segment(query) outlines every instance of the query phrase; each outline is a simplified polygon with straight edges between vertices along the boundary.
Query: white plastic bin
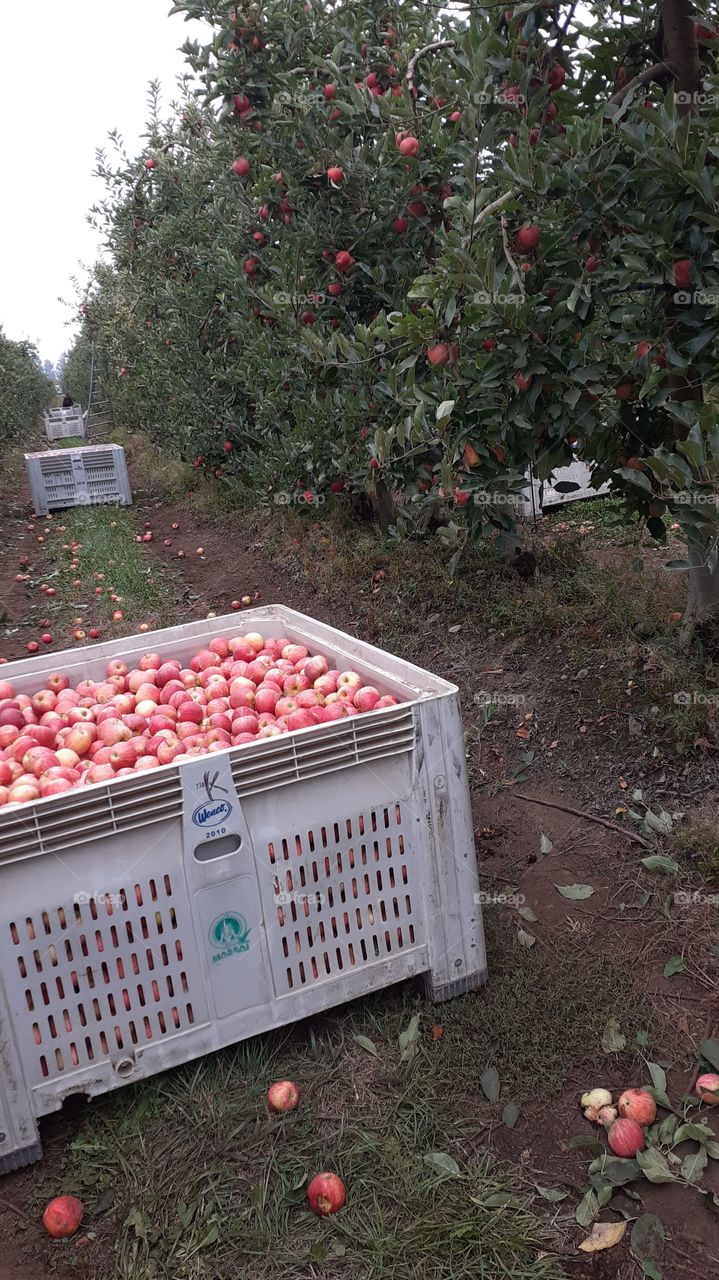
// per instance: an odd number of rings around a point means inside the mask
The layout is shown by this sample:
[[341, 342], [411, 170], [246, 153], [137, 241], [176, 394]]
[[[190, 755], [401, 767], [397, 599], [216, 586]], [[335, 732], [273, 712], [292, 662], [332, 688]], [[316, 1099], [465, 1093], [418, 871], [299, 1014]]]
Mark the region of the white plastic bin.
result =
[[[531, 470], [527, 474], [527, 483], [520, 501], [520, 509], [525, 518], [531, 518], [533, 514], [541, 515], [542, 511], [581, 499], [588, 499], [606, 495], [610, 492], [610, 486], [606, 483], [597, 488], [593, 487], [591, 483], [592, 468], [585, 462], [575, 459], [571, 464], [554, 470], [550, 479], [542, 482], [532, 475]], [[578, 487], [564, 493], [555, 486], [568, 482]]]
[[132, 666], [149, 650], [187, 660], [214, 637], [243, 634], [283, 635], [405, 701], [399, 705], [197, 758], [0, 811], [0, 1172], [40, 1158], [37, 1121], [73, 1093], [96, 1095], [410, 977], [423, 975], [429, 996], [441, 1001], [482, 984], [486, 966], [462, 723], [456, 686], [284, 606], [274, 606], [7, 665], [1, 671], [19, 693], [37, 690], [52, 670], [64, 670], [72, 680], [103, 677], [108, 660], [119, 657]]
[[86, 438], [86, 420], [80, 406], [75, 406], [67, 409], [51, 409], [45, 416], [45, 424], [48, 441], [52, 442], [58, 439], [71, 438]]
[[53, 510], [70, 507], [112, 503], [123, 505], [131, 505], [132, 499], [124, 449], [114, 443], [26, 454], [25, 461], [35, 512], [42, 516]]

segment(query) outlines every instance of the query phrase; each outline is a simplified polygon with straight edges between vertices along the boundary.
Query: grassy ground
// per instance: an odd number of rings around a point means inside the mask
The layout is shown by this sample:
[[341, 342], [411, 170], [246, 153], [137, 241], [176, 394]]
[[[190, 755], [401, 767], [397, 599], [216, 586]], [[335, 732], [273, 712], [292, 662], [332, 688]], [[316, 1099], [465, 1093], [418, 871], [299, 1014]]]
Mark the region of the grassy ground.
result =
[[[580, 947], [567, 943], [558, 959], [525, 952], [498, 923], [490, 932], [492, 983], [486, 990], [433, 1009], [405, 986], [282, 1032], [263, 1036], [92, 1106], [64, 1161], [63, 1186], [80, 1194], [89, 1207], [97, 1248], [114, 1245], [114, 1261], [103, 1275], [124, 1280], [144, 1280], [149, 1275], [175, 1280], [268, 1280], [283, 1277], [469, 1280], [536, 1280], [561, 1276], [558, 1258], [567, 1224], [549, 1224], [532, 1177], [491, 1159], [486, 1151], [488, 1132], [501, 1123], [504, 1105], [513, 1100], [521, 1107], [539, 1092], [554, 1093], [600, 1037], [606, 1013], [593, 994], [597, 989], [613, 991], [613, 1007], [632, 1044], [649, 1015], [625, 969], [601, 956], [581, 957]], [[308, 1177], [324, 1168], [339, 1172], [349, 1187], [348, 1207], [338, 1218], [319, 1223], [303, 1205]], [[283, 1119], [269, 1117], [263, 1099], [269, 1080], [296, 1079], [303, 1095], [298, 1111]], [[481, 1095], [480, 1075], [490, 1065], [498, 1071], [501, 1093], [494, 1106]], [[580, 992], [573, 978], [581, 958], [587, 979]], [[417, 1029], [403, 1053], [399, 1035]], [[38, 1205], [47, 1188], [38, 1187]]]

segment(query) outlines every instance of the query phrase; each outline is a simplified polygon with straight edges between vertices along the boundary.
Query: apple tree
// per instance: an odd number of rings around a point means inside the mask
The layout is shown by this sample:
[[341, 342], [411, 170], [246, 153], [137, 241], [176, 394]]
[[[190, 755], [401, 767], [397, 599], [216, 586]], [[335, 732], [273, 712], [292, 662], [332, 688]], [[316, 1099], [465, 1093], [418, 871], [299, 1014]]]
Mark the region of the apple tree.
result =
[[440, 513], [442, 539], [458, 554], [467, 538], [512, 526], [513, 501], [530, 465], [542, 480], [576, 455], [591, 463], [596, 484], [608, 481], [658, 539], [667, 513], [687, 534], [692, 610], [711, 610], [719, 591], [715, 489], [718, 441], [715, 409], [719, 284], [715, 249], [719, 87], [715, 17], [685, 0], [588, 4], [455, 5], [450, 11], [413, 0], [394, 5], [376, 0], [266, 0], [234, 6], [186, 0], [173, 8], [211, 29], [210, 43], [187, 42], [188, 82], [176, 119], [162, 122], [154, 109], [143, 156], [100, 162], [109, 195], [97, 212], [114, 257], [90, 297], [88, 314], [125, 413], [223, 478], [259, 496], [286, 486], [375, 488], [385, 523], [401, 528]]
[[22, 443], [28, 432], [51, 403], [55, 395], [55, 389], [44, 373], [36, 350], [33, 345], [26, 341], [15, 342], [6, 337], [0, 328], [0, 383], [2, 390], [0, 397], [0, 445], [5, 449], [17, 443]]

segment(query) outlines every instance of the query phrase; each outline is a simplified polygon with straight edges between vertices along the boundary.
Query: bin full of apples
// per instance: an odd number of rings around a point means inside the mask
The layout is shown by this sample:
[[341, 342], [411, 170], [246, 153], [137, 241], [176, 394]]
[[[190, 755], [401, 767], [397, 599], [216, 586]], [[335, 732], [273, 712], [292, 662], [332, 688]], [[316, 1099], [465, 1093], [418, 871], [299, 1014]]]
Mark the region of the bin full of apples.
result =
[[400, 699], [365, 683], [357, 671], [332, 668], [328, 658], [284, 637], [250, 633], [229, 638], [215, 637], [186, 663], [159, 653], [146, 653], [132, 670], [120, 659], [109, 662], [104, 680], [81, 679], [75, 686], [61, 670], [48, 676], [34, 694], [16, 693], [11, 683], [0, 680], [0, 807], [27, 803], [119, 777], [134, 775], [183, 759], [263, 741], [286, 734], [397, 705]]

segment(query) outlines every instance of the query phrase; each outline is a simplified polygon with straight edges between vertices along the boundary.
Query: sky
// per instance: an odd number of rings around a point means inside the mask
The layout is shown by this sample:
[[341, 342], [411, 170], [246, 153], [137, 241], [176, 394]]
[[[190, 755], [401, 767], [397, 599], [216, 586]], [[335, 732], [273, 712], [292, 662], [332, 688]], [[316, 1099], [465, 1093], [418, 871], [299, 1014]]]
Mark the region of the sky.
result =
[[0, 18], [0, 45], [4, 52], [0, 91], [2, 197], [0, 201], [0, 324], [9, 338], [34, 340], [42, 357], [54, 363], [73, 342], [73, 329], [66, 326], [74, 311], [57, 299], [74, 300], [71, 277], [81, 274], [80, 264], [92, 265], [97, 258], [98, 236], [85, 219], [92, 204], [102, 197], [102, 184], [93, 175], [96, 149], [105, 145], [109, 131], [118, 128], [132, 156], [138, 149], [145, 122], [147, 86], [152, 78], [162, 81], [164, 109], [176, 98], [176, 78], [186, 68], [178, 47], [188, 38], [203, 39], [203, 30], [198, 23], [185, 23], [181, 15], [167, 17], [172, 0], [33, 0], [31, 20], [26, 0], [12, 5], [5, 1]]

